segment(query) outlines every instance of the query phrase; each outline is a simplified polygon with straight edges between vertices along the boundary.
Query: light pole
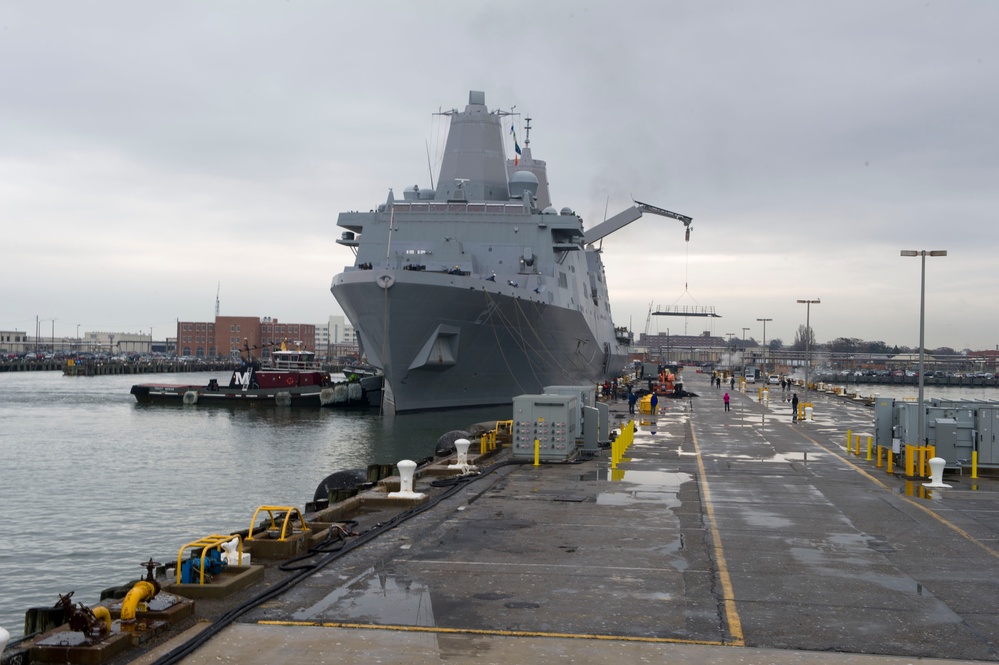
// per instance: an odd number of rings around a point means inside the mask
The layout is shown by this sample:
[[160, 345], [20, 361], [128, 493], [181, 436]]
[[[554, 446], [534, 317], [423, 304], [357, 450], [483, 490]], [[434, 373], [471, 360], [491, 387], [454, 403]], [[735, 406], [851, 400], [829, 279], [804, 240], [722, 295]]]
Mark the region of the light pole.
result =
[[809, 388], [809, 377], [811, 360], [810, 347], [810, 343], [812, 335], [810, 327], [810, 304], [820, 304], [820, 299], [808, 300], [810, 299], [798, 299], [796, 303], [801, 303], [806, 304], [806, 356], [805, 379], [805, 394], [807, 395]]
[[925, 298], [925, 259], [927, 255], [934, 257], [947, 255], [947, 250], [934, 250], [930, 251], [924, 250], [901, 250], [900, 255], [904, 257], [921, 256], [920, 310], [919, 341], [918, 398], [918, 445], [923, 446], [925, 441], [924, 395], [924, 342]]
[[757, 318], [756, 320], [763, 323], [763, 373], [767, 374], [767, 359], [766, 350], [767, 352], [766, 343], [766, 323], [773, 320], [772, 318]]

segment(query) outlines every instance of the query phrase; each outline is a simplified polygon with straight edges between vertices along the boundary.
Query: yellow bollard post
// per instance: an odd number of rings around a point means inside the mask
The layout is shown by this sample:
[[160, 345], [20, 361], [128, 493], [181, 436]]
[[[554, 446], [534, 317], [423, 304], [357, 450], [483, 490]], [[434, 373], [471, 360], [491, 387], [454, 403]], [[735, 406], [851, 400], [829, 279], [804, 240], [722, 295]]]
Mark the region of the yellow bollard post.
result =
[[877, 457], [876, 467], [880, 469], [883, 465], [883, 460], [882, 456], [884, 447], [878, 444], [876, 453]]
[[971, 461], [972, 459], [971, 478], [973, 479], [978, 479], [977, 471], [978, 451], [973, 451]]
[[886, 449], [886, 455], [887, 459], [886, 466], [886, 473], [893, 474], [893, 449]]
[[857, 433], [855, 436], [854, 455], [859, 457], [860, 453], [860, 441], [861, 435]]
[[540, 462], [540, 441], [536, 438], [534, 441], [534, 465], [535, 467], [539, 466]]
[[866, 456], [867, 461], [872, 461], [872, 437], [868, 435], [867, 440], [867, 458]]
[[915, 455], [914, 448], [916, 447], [906, 443], [905, 448], [905, 473], [906, 477], [913, 477], [915, 472], [914, 465], [915, 460], [914, 459]]
[[852, 430], [847, 429], [846, 438], [846, 449], [848, 453], [850, 452], [852, 443]]

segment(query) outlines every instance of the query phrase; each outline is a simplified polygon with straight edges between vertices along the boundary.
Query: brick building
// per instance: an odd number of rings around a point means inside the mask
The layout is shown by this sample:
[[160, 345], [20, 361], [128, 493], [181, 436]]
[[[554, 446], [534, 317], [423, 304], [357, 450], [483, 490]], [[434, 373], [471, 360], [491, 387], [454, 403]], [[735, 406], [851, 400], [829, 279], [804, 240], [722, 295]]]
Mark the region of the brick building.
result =
[[264, 358], [269, 356], [271, 349], [285, 341], [290, 345], [309, 350], [314, 350], [315, 340], [315, 324], [283, 323], [270, 317], [217, 316], [214, 322], [177, 322], [177, 354], [181, 356], [206, 357], [227, 356], [237, 357], [245, 342], [256, 357]]

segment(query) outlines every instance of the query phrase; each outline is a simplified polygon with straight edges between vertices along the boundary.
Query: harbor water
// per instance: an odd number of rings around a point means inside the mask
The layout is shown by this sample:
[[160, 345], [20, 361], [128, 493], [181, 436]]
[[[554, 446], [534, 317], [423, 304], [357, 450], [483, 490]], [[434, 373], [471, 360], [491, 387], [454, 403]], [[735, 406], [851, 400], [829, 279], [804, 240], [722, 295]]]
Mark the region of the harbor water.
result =
[[151, 558], [161, 562], [176, 560], [179, 547], [206, 535], [246, 529], [257, 506], [268, 504], [304, 507], [322, 480], [332, 472], [431, 456], [440, 434], [484, 421], [510, 418], [509, 407], [381, 416], [377, 410], [295, 409], [284, 407], [153, 406], [137, 404], [128, 391], [135, 382], [206, 383], [212, 378], [228, 384], [228, 373], [133, 376], [69, 377], [50, 371], [0, 374], [0, 504], [5, 532], [0, 539], [0, 625], [16, 637], [22, 634], [25, 610], [54, 605], [60, 595], [74, 590], [74, 601], [97, 605], [101, 590], [143, 576], [141, 564]]

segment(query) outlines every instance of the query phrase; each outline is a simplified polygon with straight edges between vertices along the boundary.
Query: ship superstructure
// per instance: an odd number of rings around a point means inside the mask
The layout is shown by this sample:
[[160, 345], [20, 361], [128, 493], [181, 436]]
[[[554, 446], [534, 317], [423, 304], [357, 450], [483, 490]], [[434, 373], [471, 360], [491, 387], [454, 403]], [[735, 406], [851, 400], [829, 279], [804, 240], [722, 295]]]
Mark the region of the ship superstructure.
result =
[[509, 113], [487, 109], [483, 92], [472, 91], [464, 111], [449, 110], [450, 126], [436, 188], [408, 187], [399, 201], [392, 195], [373, 211], [340, 213], [337, 224], [345, 230], [337, 243], [354, 249], [356, 262], [334, 277], [331, 291], [358, 332], [360, 344], [370, 363], [383, 371], [385, 407], [398, 412], [511, 403], [515, 395], [541, 392], [546, 385], [590, 385], [620, 374], [626, 362], [630, 333], [613, 325], [604, 268], [593, 242], [647, 212], [665, 213], [689, 224], [690, 219], [640, 203], [585, 233], [581, 218], [570, 208], [555, 209], [551, 204], [545, 162], [533, 159], [529, 139], [515, 160], [505, 158], [503, 121]]

